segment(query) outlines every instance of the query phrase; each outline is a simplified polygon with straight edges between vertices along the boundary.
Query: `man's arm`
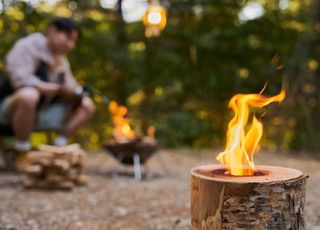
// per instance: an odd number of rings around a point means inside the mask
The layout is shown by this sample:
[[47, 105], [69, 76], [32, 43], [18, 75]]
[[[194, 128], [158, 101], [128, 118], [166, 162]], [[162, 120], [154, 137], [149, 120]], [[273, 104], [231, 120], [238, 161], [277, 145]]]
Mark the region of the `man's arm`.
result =
[[27, 86], [35, 87], [42, 81], [38, 79], [34, 74], [38, 61], [35, 56], [34, 52], [30, 46], [23, 41], [18, 41], [10, 51], [6, 57], [6, 69], [9, 74], [9, 78], [14, 88], [16, 89]]
[[67, 59], [65, 58], [63, 62], [64, 67], [65, 71], [64, 82], [64, 86], [67, 91], [74, 93], [76, 88], [79, 85], [73, 76], [70, 66], [70, 65]]
[[59, 92], [60, 88], [59, 84], [45, 82], [40, 80], [34, 73], [39, 63], [39, 61], [35, 54], [35, 51], [33, 50], [31, 45], [24, 41], [20, 41], [15, 44], [8, 54], [6, 58], [6, 69], [8, 73], [10, 81], [14, 89], [25, 87], [34, 87], [38, 89], [43, 95], [53, 95]]

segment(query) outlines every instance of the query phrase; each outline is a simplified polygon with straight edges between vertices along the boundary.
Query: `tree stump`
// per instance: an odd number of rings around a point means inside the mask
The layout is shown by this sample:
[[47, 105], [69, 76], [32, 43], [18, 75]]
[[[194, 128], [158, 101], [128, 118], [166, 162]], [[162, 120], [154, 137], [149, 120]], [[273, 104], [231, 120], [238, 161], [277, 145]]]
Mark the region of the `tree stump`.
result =
[[198, 167], [191, 169], [191, 204], [192, 230], [207, 230], [234, 229], [283, 230], [287, 229], [296, 230], [304, 229], [304, 213], [305, 191], [306, 180], [308, 176], [297, 170], [288, 168], [268, 166], [258, 166], [254, 176], [246, 176], [238, 177], [227, 175], [222, 165], [207, 165]]

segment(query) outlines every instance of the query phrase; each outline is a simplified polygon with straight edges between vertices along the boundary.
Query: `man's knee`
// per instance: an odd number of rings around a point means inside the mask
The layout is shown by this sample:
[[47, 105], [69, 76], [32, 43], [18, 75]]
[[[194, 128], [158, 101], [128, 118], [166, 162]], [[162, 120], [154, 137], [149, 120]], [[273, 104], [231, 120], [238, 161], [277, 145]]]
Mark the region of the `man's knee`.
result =
[[18, 89], [15, 93], [13, 98], [15, 99], [13, 101], [14, 105], [21, 104], [25, 105], [29, 107], [36, 107], [40, 99], [40, 93], [37, 89], [30, 87], [23, 87], [25, 88]]
[[90, 116], [93, 115], [96, 109], [96, 107], [92, 99], [88, 97], [84, 97], [82, 100], [82, 101], [81, 105], [84, 110], [87, 111]]

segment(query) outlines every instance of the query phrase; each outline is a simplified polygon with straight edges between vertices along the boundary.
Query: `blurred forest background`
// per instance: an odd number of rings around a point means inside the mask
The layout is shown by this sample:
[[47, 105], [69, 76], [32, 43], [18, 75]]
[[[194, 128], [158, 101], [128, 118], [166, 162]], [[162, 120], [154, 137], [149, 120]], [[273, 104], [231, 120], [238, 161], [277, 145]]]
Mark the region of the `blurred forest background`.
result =
[[[270, 95], [279, 93], [284, 79], [286, 83], [287, 97], [281, 105], [273, 104], [256, 112], [264, 123], [263, 147], [269, 149], [318, 150], [320, 146], [320, 106], [319, 102], [320, 90], [319, 62], [320, 52], [320, 0], [171, 0], [159, 1], [167, 10], [168, 16], [167, 26], [158, 37], [146, 38], [141, 18], [150, 1], [142, 0], [112, 0], [46, 1], [32, 0], [28, 1], [0, 0], [0, 67], [4, 68], [4, 58], [6, 53], [17, 39], [33, 32], [40, 31], [45, 33], [48, 20], [55, 16], [73, 16], [82, 26], [82, 37], [77, 47], [69, 57], [75, 77], [99, 89], [108, 97], [128, 107], [133, 127], [141, 132], [151, 125], [155, 126], [157, 138], [167, 147], [186, 146], [223, 148], [227, 125], [233, 114], [227, 107], [229, 99], [236, 93], [258, 93], [267, 81], [269, 83], [264, 93]], [[89, 126], [80, 132], [76, 139], [91, 148], [96, 148], [112, 134], [112, 125], [107, 107], [98, 103], [98, 111]]]

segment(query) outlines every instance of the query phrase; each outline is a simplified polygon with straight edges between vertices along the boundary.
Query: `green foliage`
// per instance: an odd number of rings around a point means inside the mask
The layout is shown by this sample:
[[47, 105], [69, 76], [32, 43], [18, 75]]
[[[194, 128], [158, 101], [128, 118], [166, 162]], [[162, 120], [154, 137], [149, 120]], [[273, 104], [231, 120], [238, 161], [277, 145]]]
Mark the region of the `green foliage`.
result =
[[215, 136], [216, 130], [213, 129], [208, 122], [199, 120], [191, 114], [187, 112], [175, 112], [167, 116], [166, 120], [162, 121], [158, 121], [155, 125], [158, 131], [157, 132], [160, 137], [165, 137], [164, 141], [168, 147], [173, 147], [187, 145], [187, 146], [204, 147], [215, 142], [219, 137]]
[[[206, 0], [184, 1], [170, 1], [167, 27], [158, 38], [146, 39], [142, 22], [122, 24], [116, 10], [106, 10], [99, 5], [99, 1], [77, 1], [77, 9], [70, 10], [71, 1], [63, 1], [49, 10], [45, 3], [35, 6], [22, 2], [11, 2], [1, 14], [0, 23], [0, 51], [2, 68], [4, 54], [18, 38], [35, 31], [45, 31], [47, 20], [55, 15], [73, 16], [82, 23], [83, 35], [77, 49], [69, 56], [76, 79], [87, 82], [103, 91], [107, 96], [129, 107], [129, 115], [133, 120], [137, 129], [145, 130], [151, 124], [157, 128], [157, 137], [169, 146], [185, 145], [194, 146], [223, 146], [226, 128], [231, 115], [227, 108], [227, 102], [235, 93], [258, 93], [268, 81], [266, 94], [275, 94], [280, 91], [284, 75], [286, 79], [288, 95], [285, 103], [267, 108], [268, 114], [263, 118], [266, 146], [299, 149], [306, 148], [316, 150], [320, 147], [317, 140], [320, 135], [319, 110], [319, 61], [319, 26], [316, 2], [291, 0], [287, 9], [279, 9], [279, 0], [259, 1], [265, 9], [264, 15], [252, 21], [240, 21], [238, 15], [248, 1], [220, 1]], [[88, 146], [97, 147], [110, 135], [112, 131], [107, 109], [100, 105], [98, 111], [89, 128], [81, 132], [76, 138], [82, 141], [90, 140]], [[269, 62], [276, 55], [280, 56], [280, 63], [286, 67], [279, 70]]]

